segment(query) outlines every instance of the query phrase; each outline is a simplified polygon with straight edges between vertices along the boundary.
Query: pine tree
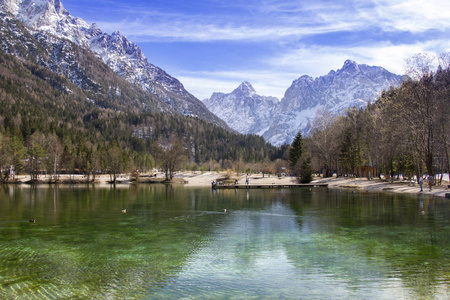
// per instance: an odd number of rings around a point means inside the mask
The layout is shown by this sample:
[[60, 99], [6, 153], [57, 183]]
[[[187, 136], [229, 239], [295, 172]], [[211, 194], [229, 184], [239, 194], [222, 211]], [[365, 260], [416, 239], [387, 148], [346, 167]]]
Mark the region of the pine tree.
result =
[[298, 132], [289, 150], [289, 159], [290, 165], [293, 169], [294, 168], [303, 153], [303, 139], [301, 133], [302, 132]]
[[309, 155], [306, 154], [302, 156], [299, 173], [299, 177], [298, 179], [300, 183], [309, 183], [313, 180], [312, 173], [311, 160]]

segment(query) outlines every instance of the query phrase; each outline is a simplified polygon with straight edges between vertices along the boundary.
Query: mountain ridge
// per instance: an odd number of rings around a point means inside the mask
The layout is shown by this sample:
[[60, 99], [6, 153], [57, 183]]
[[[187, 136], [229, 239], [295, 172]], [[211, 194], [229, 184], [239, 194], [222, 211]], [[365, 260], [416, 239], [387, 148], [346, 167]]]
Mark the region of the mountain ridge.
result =
[[227, 124], [233, 129], [241, 133], [249, 133], [261, 135], [269, 125], [269, 121], [273, 116], [273, 108], [278, 99], [274, 97], [267, 97], [258, 95], [252, 85], [247, 82], [243, 82], [240, 86], [228, 94], [222, 93], [213, 93], [211, 98], [205, 100], [205, 105], [209, 108], [211, 112], [215, 114], [220, 118], [227, 117]]
[[59, 0], [0, 0], [0, 9], [23, 22], [34, 32], [42, 31], [46, 33], [72, 42], [92, 52], [115, 72], [131, 83], [139, 86], [144, 90], [154, 95], [169, 106], [176, 112], [188, 116], [197, 117], [204, 119], [222, 127], [228, 128], [227, 124], [210, 112], [202, 102], [187, 91], [179, 80], [169, 75], [165, 71], [149, 62], [137, 44], [128, 40], [119, 30], [110, 35], [104, 32], [94, 23], [89, 25], [81, 19], [70, 15]]
[[[11, 47], [2, 37], [2, 45], [6, 52], [31, 56], [42, 65], [68, 78], [77, 85], [90, 91], [92, 97], [88, 100], [97, 104], [116, 109], [152, 110], [160, 112], [176, 113], [206, 120], [227, 129], [231, 128], [242, 134], [256, 134], [262, 136], [269, 142], [275, 145], [290, 143], [298, 131], [306, 135], [317, 112], [327, 110], [335, 115], [351, 107], [364, 107], [369, 101], [375, 101], [382, 90], [399, 83], [402, 76], [393, 74], [382, 68], [359, 64], [350, 60], [345, 61], [342, 68], [316, 78], [304, 75], [293, 81], [280, 101], [274, 97], [258, 95], [249, 82], [244, 82], [229, 94], [216, 93], [202, 102], [186, 91], [180, 81], [149, 62], [138, 45], [131, 41], [118, 30], [110, 34], [104, 32], [94, 23], [89, 25], [81, 19], [71, 16], [59, 0], [0, 0], [0, 8], [26, 25], [29, 32], [21, 31], [22, 37], [16, 36], [15, 44]], [[147, 99], [129, 99], [125, 105], [113, 104], [114, 101], [120, 102], [122, 93], [126, 93], [123, 86], [118, 88], [104, 81], [100, 84], [90, 77], [89, 65], [80, 65], [76, 60], [88, 56], [74, 46], [75, 45], [92, 53], [95, 57], [128, 82], [151, 94]], [[110, 99], [95, 100], [95, 94], [108, 91]], [[3, 28], [4, 36], [15, 35], [12, 28], [8, 33]], [[38, 40], [40, 46], [33, 45], [32, 39]], [[8, 22], [7, 18], [2, 18], [3, 22]]]
[[[3, 51], [25, 61], [29, 61], [47, 69], [54, 73], [64, 77], [86, 92], [89, 101], [101, 107], [124, 111], [130, 111], [135, 112], [148, 110], [157, 112], [176, 113], [173, 109], [153, 95], [126, 81], [88, 51], [73, 43], [41, 32], [31, 34], [23, 24], [16, 19], [8, 17], [1, 13], [0, 26], [1, 47]], [[64, 93], [72, 93], [71, 88], [66, 87]]]
[[[337, 115], [352, 107], [364, 107], [370, 102], [376, 100], [382, 91], [392, 86], [398, 86], [404, 77], [394, 74], [381, 67], [359, 64], [351, 60], [346, 60], [341, 68], [337, 70], [331, 70], [328, 74], [314, 78], [308, 75], [303, 75], [293, 81], [280, 101], [273, 97], [259, 96], [254, 89], [251, 95], [239, 96], [238, 92], [242, 86], [252, 85], [246, 81], [231, 93], [214, 93], [210, 98], [203, 101], [211, 111], [227, 122], [230, 127], [245, 135], [249, 133], [261, 135], [269, 142], [275, 145], [286, 143], [290, 144], [295, 136], [300, 131], [305, 137], [311, 128], [311, 124], [318, 112], [326, 110], [333, 115]], [[252, 104], [248, 99], [259, 99], [259, 105]], [[236, 120], [242, 120], [243, 125]]]

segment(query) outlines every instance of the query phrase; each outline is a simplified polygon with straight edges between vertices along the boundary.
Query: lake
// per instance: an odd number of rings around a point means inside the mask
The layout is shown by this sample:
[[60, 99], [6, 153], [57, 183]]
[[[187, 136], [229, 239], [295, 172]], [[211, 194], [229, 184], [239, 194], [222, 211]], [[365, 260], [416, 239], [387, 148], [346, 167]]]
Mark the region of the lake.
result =
[[102, 188], [75, 186], [0, 186], [0, 299], [283, 299], [450, 299], [450, 200], [413, 195], [343, 191], [324, 188], [304, 188], [264, 190], [216, 190], [165, 185], [147, 185]]

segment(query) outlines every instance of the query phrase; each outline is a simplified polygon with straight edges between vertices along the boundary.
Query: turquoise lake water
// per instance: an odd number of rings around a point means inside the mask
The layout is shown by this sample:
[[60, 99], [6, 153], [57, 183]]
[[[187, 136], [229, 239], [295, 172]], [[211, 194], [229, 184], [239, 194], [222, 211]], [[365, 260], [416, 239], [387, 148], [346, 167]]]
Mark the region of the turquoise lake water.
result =
[[[160, 185], [143, 185], [116, 188], [25, 186], [0, 186], [0, 299], [450, 299], [450, 201], [446, 199], [386, 193], [355, 193], [324, 188], [310, 188], [266, 190], [217, 190]], [[35, 217], [36, 223], [28, 222]]]

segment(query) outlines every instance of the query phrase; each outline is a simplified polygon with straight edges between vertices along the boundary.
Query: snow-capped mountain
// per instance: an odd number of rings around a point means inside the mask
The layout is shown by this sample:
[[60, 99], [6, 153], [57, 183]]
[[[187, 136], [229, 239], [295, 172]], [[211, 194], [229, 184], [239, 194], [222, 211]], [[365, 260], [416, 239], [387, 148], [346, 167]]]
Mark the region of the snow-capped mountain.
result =
[[274, 97], [267, 97], [258, 95], [250, 83], [244, 82], [232, 92], [228, 94], [222, 93], [214, 93], [210, 98], [205, 100], [204, 102], [208, 109], [222, 119], [226, 121], [231, 128], [241, 133], [249, 133], [262, 135], [269, 126], [273, 117], [273, 111], [279, 101]]
[[227, 127], [224, 122], [209, 112], [202, 102], [186, 91], [180, 82], [160, 68], [151, 64], [136, 44], [130, 41], [118, 31], [110, 35], [99, 29], [95, 23], [90, 25], [81, 19], [71, 16], [59, 0], [0, 0], [0, 8], [2, 12], [10, 14], [27, 25], [32, 33], [43, 32], [48, 35], [68, 40], [92, 52], [101, 60], [124, 79], [161, 99], [178, 113], [185, 115], [193, 116], [210, 121], [220, 126]]
[[309, 132], [311, 124], [319, 110], [326, 110], [336, 115], [352, 107], [364, 107], [370, 102], [374, 102], [380, 95], [382, 91], [392, 86], [396, 86], [400, 84], [403, 77], [389, 72], [383, 68], [375, 66], [360, 65], [353, 61], [347, 59], [342, 68], [336, 71], [330, 71], [327, 75], [316, 78], [315, 79], [309, 76], [303, 76], [293, 82], [286, 92], [276, 109], [271, 127], [262, 136], [272, 144], [279, 145], [283, 143], [291, 143], [297, 132], [301, 131], [304, 136]]
[[229, 94], [214, 93], [211, 98], [204, 101], [208, 108], [228, 123], [230, 127], [242, 133], [253, 133], [261, 135], [269, 142], [275, 145], [280, 145], [284, 143], [290, 143], [300, 130], [305, 137], [308, 133], [312, 122], [318, 111], [326, 110], [336, 115], [352, 107], [365, 107], [369, 102], [373, 102], [378, 98], [382, 91], [390, 87], [399, 85], [402, 80], [402, 76], [391, 73], [383, 68], [374, 66], [360, 65], [348, 59], [340, 70], [330, 71], [327, 75], [316, 78], [304, 75], [294, 81], [285, 93], [284, 97], [278, 102], [274, 98], [258, 96], [252, 88], [251, 93], [243, 94], [238, 92], [243, 86], [251, 86], [246, 82], [241, 87]]

